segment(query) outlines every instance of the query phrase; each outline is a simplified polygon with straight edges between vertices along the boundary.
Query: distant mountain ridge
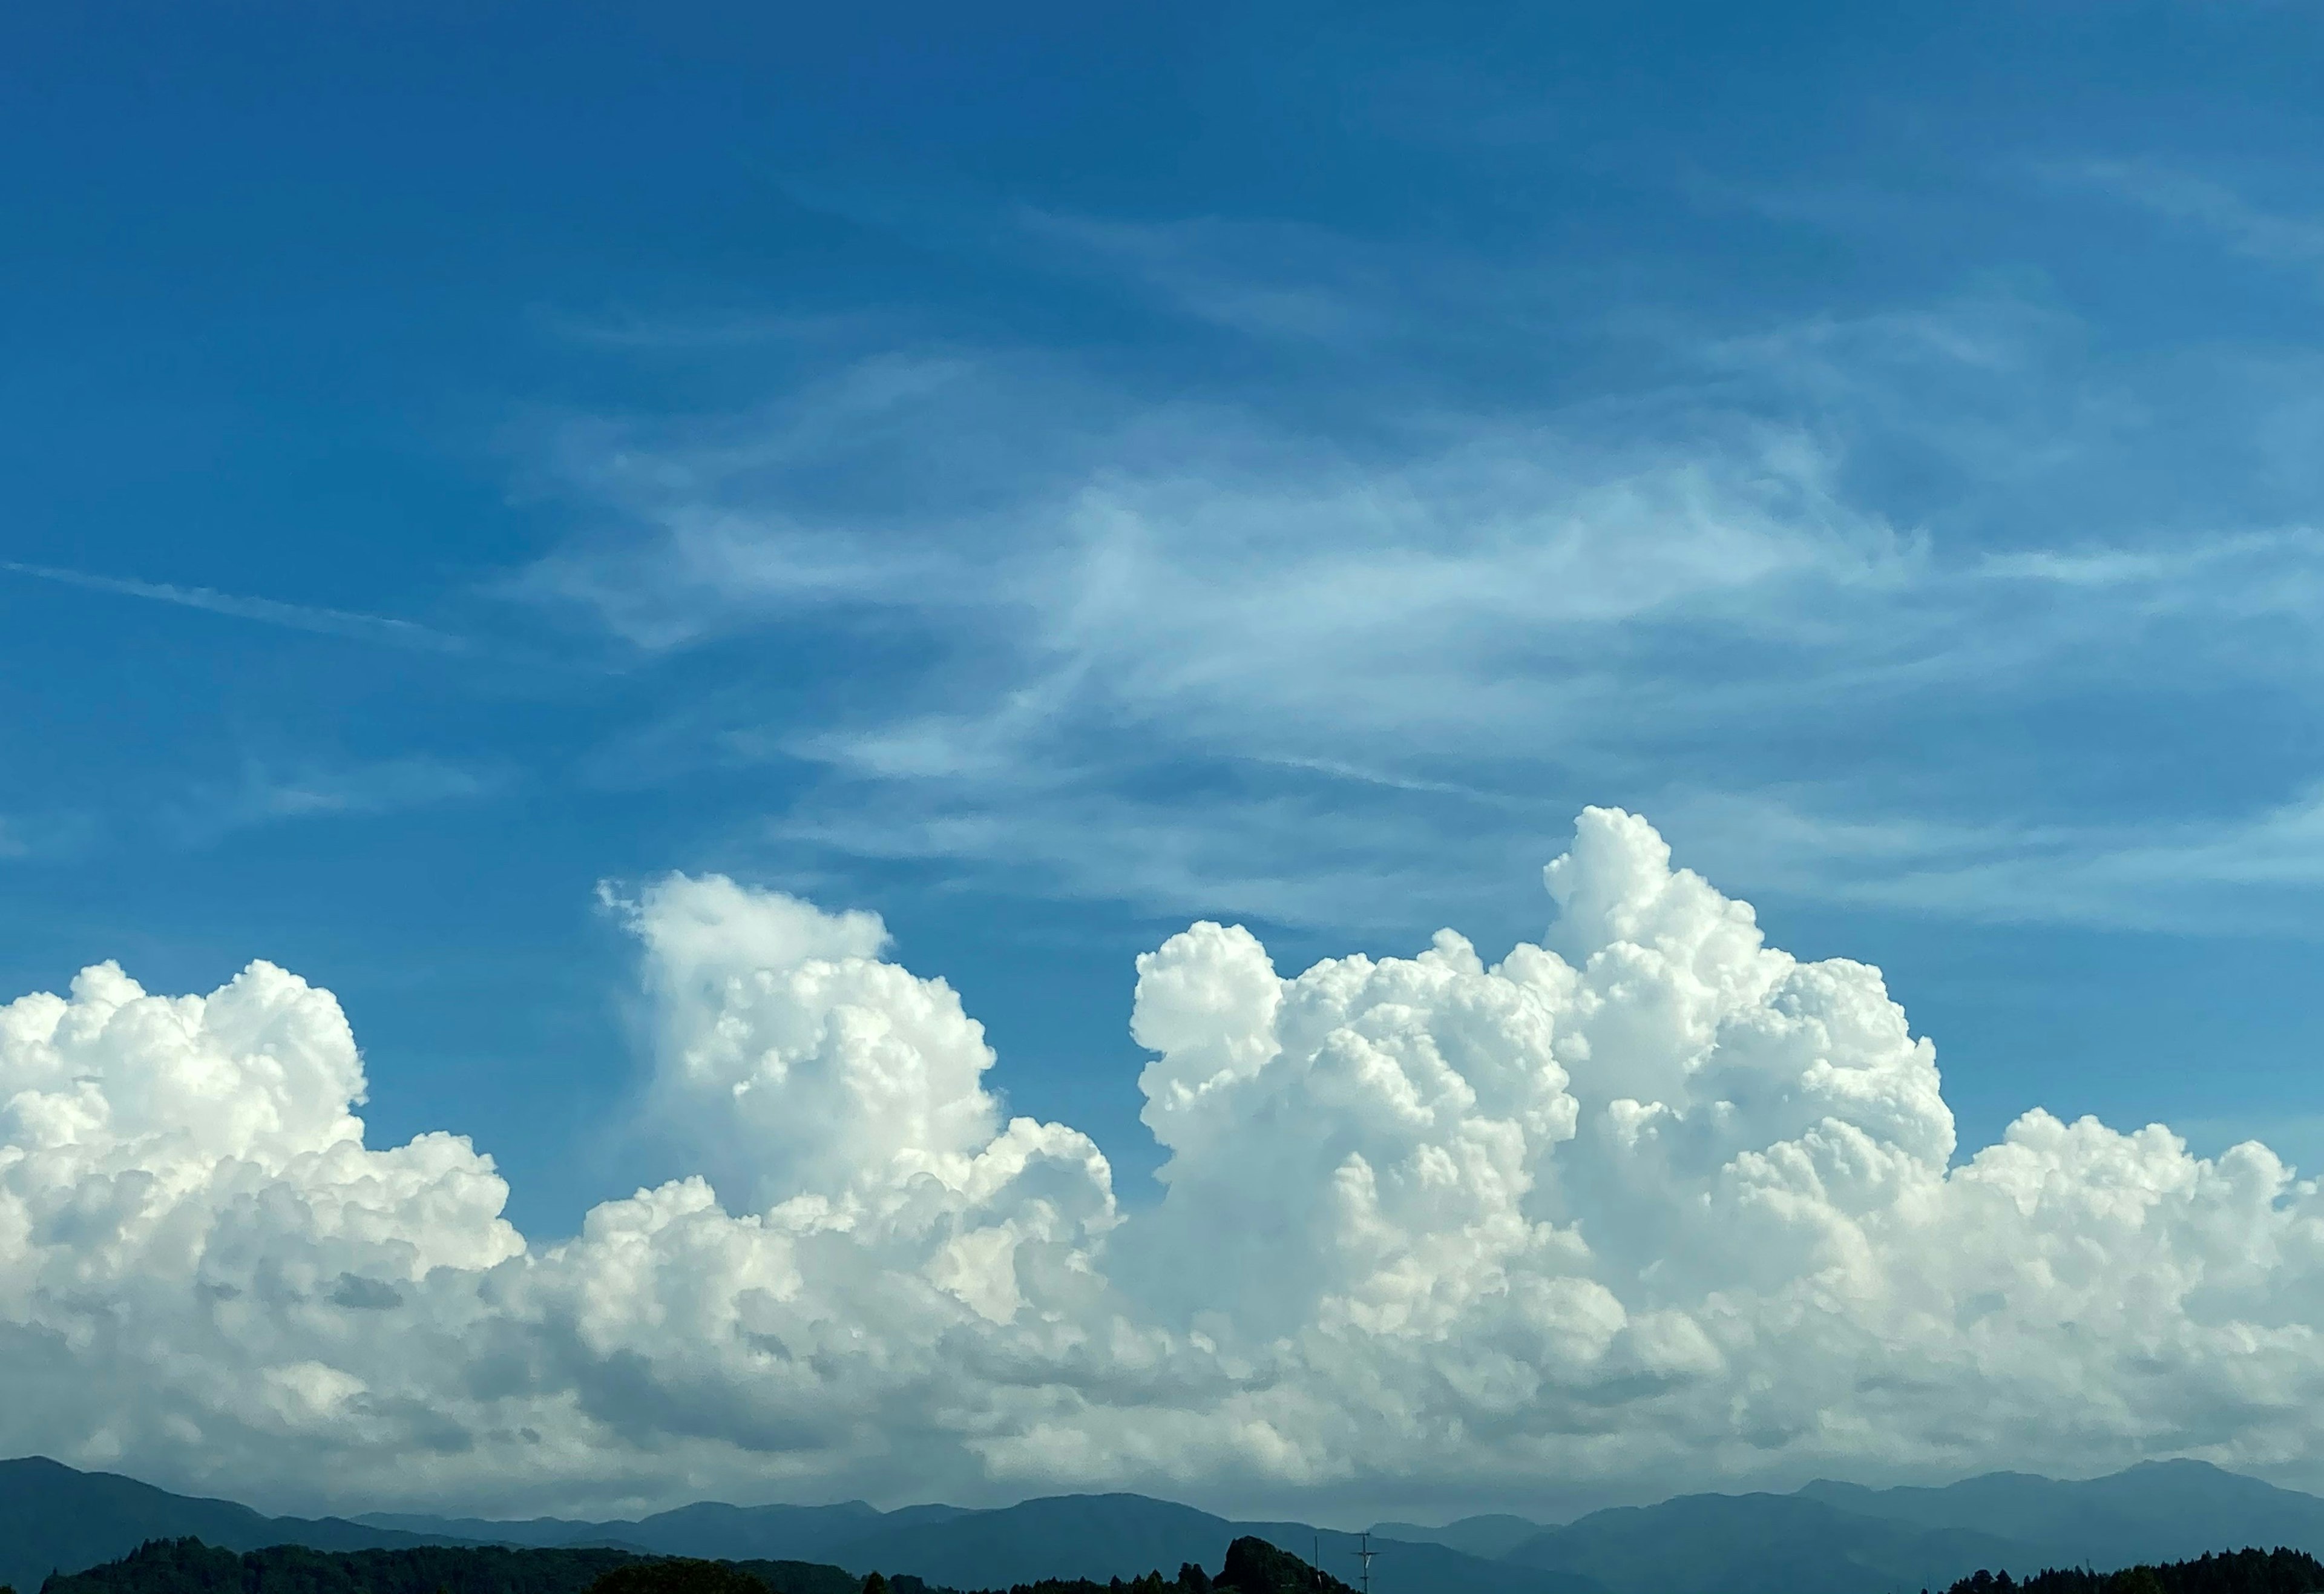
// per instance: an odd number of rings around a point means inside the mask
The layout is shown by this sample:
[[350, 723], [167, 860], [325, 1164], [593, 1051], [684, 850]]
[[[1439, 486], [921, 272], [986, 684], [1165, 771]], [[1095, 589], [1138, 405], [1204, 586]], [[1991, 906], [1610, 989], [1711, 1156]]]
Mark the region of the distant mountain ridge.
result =
[[[861, 1501], [821, 1506], [696, 1504], [635, 1520], [531, 1519], [521, 1523], [384, 1513], [352, 1519], [270, 1518], [231, 1502], [189, 1499], [115, 1475], [78, 1472], [51, 1460], [0, 1461], [0, 1580], [32, 1594], [51, 1570], [74, 1572], [127, 1555], [146, 1540], [194, 1536], [219, 1549], [251, 1550], [285, 1543], [327, 1551], [488, 1543], [534, 1548], [608, 1547], [724, 1560], [832, 1562], [853, 1572], [906, 1573], [955, 1589], [1001, 1589], [1046, 1578], [1130, 1578], [1153, 1570], [1173, 1574], [1182, 1562], [1217, 1566], [1233, 1540], [1248, 1534], [1304, 1557], [1320, 1544], [1328, 1565], [1351, 1565], [1355, 1536], [1297, 1523], [1240, 1524], [1182, 1505], [1128, 1494], [1054, 1497], [991, 1511], [922, 1505], [883, 1513]], [[1466, 1594], [1485, 1586], [1513, 1594], [1606, 1594], [1595, 1583], [1554, 1569], [1510, 1567], [1437, 1544], [1410, 1544], [1374, 1566], [1373, 1594]]]
[[1950, 1569], [2024, 1565], [2024, 1544], [1996, 1535], [1852, 1514], [1801, 1495], [1688, 1496], [1652, 1506], [1600, 1511], [1519, 1544], [1501, 1563], [1534, 1566], [1588, 1577], [1617, 1594], [1893, 1594], [1896, 1590], [1943, 1588], [1960, 1575]]
[[1488, 1514], [1463, 1518], [1437, 1527], [1392, 1520], [1375, 1523], [1370, 1533], [1384, 1539], [1418, 1543], [1437, 1543], [1484, 1559], [1499, 1559], [1522, 1543], [1551, 1529], [1552, 1524], [1507, 1514]]
[[450, 1535], [475, 1541], [546, 1547], [614, 1544], [655, 1553], [730, 1560], [776, 1559], [824, 1560], [827, 1552], [884, 1532], [970, 1514], [964, 1508], [941, 1505], [914, 1506], [884, 1514], [861, 1500], [817, 1506], [776, 1505], [750, 1507], [703, 1501], [641, 1518], [596, 1522], [558, 1518], [510, 1522], [383, 1513], [364, 1513], [352, 1520], [370, 1526], [419, 1534]]
[[246, 1550], [289, 1543], [323, 1550], [410, 1547], [459, 1542], [430, 1534], [386, 1529], [338, 1518], [270, 1518], [234, 1502], [180, 1496], [116, 1474], [84, 1473], [47, 1458], [0, 1460], [0, 1581], [32, 1594], [51, 1571], [77, 1571], [125, 1555], [149, 1539], [195, 1536], [217, 1548]]
[[2235, 1543], [2316, 1551], [2324, 1545], [2324, 1500], [2194, 1460], [2148, 1462], [2098, 1478], [2067, 1482], [2028, 1474], [1992, 1473], [1940, 1487], [1905, 1487], [1875, 1490], [1849, 1484], [1818, 1480], [1799, 1492], [1849, 1511], [1939, 1527], [1978, 1526], [2029, 1545], [2054, 1564], [2099, 1563], [2110, 1555], [2114, 1566], [2184, 1559]]
[[[1789, 1494], [1690, 1495], [1650, 1506], [1600, 1511], [1553, 1528], [1514, 1515], [1471, 1517], [1434, 1528], [1385, 1522], [1374, 1534], [1373, 1594], [1896, 1594], [1944, 1587], [1975, 1571], [2089, 1565], [2101, 1571], [2250, 1546], [2324, 1552], [2324, 1500], [2197, 1462], [2175, 1460], [2077, 1482], [1998, 1472], [1940, 1487], [1879, 1488], [1821, 1480]], [[1248, 1534], [1328, 1568], [1352, 1568], [1355, 1535], [1292, 1522], [1237, 1522], [1183, 1505], [1128, 1494], [1058, 1496], [989, 1511], [929, 1505], [883, 1512], [860, 1500], [818, 1506], [696, 1504], [632, 1520], [534, 1519], [519, 1523], [391, 1513], [325, 1519], [270, 1518], [232, 1502], [187, 1498], [129, 1479], [35, 1460], [0, 1462], [0, 1579], [30, 1594], [51, 1569], [73, 1571], [124, 1555], [146, 1539], [191, 1536], [235, 1551], [286, 1543], [330, 1550], [493, 1543], [536, 1548], [610, 1547], [733, 1561], [820, 1562], [860, 1575], [875, 1570], [956, 1589], [1002, 1589], [1047, 1578], [1127, 1579], [1187, 1562], [1214, 1566], [1233, 1539]]]
[[1821, 1480], [1788, 1495], [1687, 1495], [1655, 1506], [1602, 1510], [1528, 1539], [1508, 1552], [1508, 1562], [1591, 1577], [1616, 1594], [1865, 1594], [1944, 1587], [1980, 1568], [2025, 1571], [2086, 1564], [2100, 1571], [2245, 1547], [2324, 1550], [2324, 1501], [2198, 1461], [2145, 1463], [2098, 1479], [2066, 1481], [2014, 1473], [1988, 1474], [1944, 1487], [1878, 1489]]
[[[1250, 1534], [1299, 1557], [1320, 1552], [1325, 1566], [1353, 1566], [1356, 1535], [1300, 1523], [1233, 1521], [1186, 1506], [1130, 1494], [1055, 1496], [991, 1510], [922, 1506], [882, 1513], [861, 1501], [817, 1507], [693, 1506], [633, 1521], [584, 1522], [558, 1519], [497, 1524], [482, 1520], [376, 1514], [356, 1519], [379, 1526], [541, 1547], [627, 1543], [655, 1552], [724, 1558], [827, 1560], [859, 1573], [908, 1574], [954, 1589], [1001, 1589], [1049, 1578], [1130, 1579], [1152, 1570], [1172, 1574], [1183, 1562], [1215, 1566], [1233, 1539]], [[1434, 1543], [1415, 1542], [1374, 1563], [1373, 1594], [1462, 1594], [1484, 1585], [1515, 1594], [1606, 1594], [1595, 1582], [1554, 1569], [1511, 1566]]]

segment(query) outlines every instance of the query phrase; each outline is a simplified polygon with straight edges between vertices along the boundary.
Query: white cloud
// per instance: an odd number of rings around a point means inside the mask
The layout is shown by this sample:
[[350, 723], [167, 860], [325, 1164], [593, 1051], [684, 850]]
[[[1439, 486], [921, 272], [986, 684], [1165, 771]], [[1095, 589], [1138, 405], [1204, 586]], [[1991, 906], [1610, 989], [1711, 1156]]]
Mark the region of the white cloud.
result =
[[[1036, 355], [952, 349], [859, 359], [747, 415], [575, 425], [539, 485], [570, 496], [601, 529], [537, 562], [510, 589], [582, 617], [681, 688], [665, 721], [625, 732], [598, 764], [636, 772], [756, 763], [787, 765], [767, 836], [790, 850], [943, 859], [1020, 888], [1344, 927], [1381, 923], [1383, 872], [1450, 907], [1548, 834], [1582, 792], [1683, 815], [1714, 768], [1721, 792], [1778, 805], [1799, 784], [1828, 788], [1827, 826], [1942, 838], [2053, 837], [2061, 867], [2106, 870], [2122, 836], [2176, 834], [2205, 928], [2275, 916], [2199, 852], [2253, 821], [2191, 773], [2217, 753], [2139, 760], [2241, 715], [2305, 718], [2323, 691], [2324, 541], [2301, 514], [2245, 517], [2153, 487], [2150, 459], [2205, 433], [2153, 392], [2203, 387], [2187, 370], [2126, 379], [2076, 353], [2088, 333], [2061, 310], [1994, 293], [1936, 306], [1714, 337], [1695, 324], [1630, 329], [1644, 375], [1567, 404], [1448, 404], [1419, 381], [1356, 375], [1345, 417], [1323, 422], [1135, 392]], [[1899, 878], [1848, 884], [1944, 914], [2100, 919], [2126, 893], [1977, 894], [1976, 845], [1922, 858], [1950, 888]], [[1088, 247], [1233, 276], [1264, 250], [1232, 229], [1103, 229], [1047, 218]], [[2248, 806], [2288, 804], [2319, 777], [2293, 743], [2256, 731], [2231, 754]], [[2095, 766], [2118, 764], [2108, 829], [2080, 821]], [[1828, 869], [1746, 874], [1755, 887], [1827, 891]], [[798, 682], [839, 649], [858, 665], [812, 694]], [[2174, 483], [2252, 473], [2217, 459], [2167, 474]]]
[[1610, 1490], [2011, 1466], [2076, 1471], [2180, 1452], [2324, 1482], [2324, 1211], [2316, 1191], [2255, 1143], [2201, 1160], [2159, 1126], [2131, 1134], [2034, 1111], [1959, 1164], [1933, 1053], [1864, 964], [1803, 963], [1764, 945], [1751, 910], [1682, 869], [1643, 820], [1593, 809], [1546, 878], [1559, 912], [1549, 935], [1490, 964], [1451, 931], [1415, 959], [1333, 959], [1286, 979], [1248, 932], [1199, 923], [1139, 961], [1132, 1030], [1149, 1050], [1147, 1121], [1169, 1155], [1158, 1206], [1123, 1216], [1098, 1148], [1071, 1127], [1007, 1117], [985, 1081], [994, 1059], [949, 987], [884, 961], [881, 925], [716, 878], [668, 877], [619, 904], [641, 941], [659, 1117], [710, 1172], [597, 1207], [572, 1241], [530, 1248], [499, 1215], [505, 1191], [487, 1158], [447, 1135], [366, 1148], [360, 1059], [334, 1000], [265, 963], [208, 997], [152, 997], [108, 965], [0, 1010], [0, 1441], [290, 1504], [449, 1501], [484, 1509], [597, 1508], [718, 1494], [965, 1497], [1121, 1485], [1252, 1507], [1320, 1496], [1391, 1500], [1406, 1478], [1500, 1499], [1582, 1478]]

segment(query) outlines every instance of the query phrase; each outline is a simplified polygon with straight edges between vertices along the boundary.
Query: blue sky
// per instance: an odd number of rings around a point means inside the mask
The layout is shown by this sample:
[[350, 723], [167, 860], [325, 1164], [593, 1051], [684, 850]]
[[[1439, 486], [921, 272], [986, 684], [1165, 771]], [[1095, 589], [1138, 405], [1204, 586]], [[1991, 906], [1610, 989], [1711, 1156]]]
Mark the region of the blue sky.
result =
[[2324, 839], [2317, 615], [2324, 584], [2324, 226], [2313, 7], [2130, 4], [1922, 7], [33, 7], [0, 23], [6, 517], [0, 560], [0, 986], [50, 990], [108, 956], [155, 990], [205, 990], [262, 955], [337, 991], [365, 1046], [380, 1134], [454, 1127], [500, 1160], [528, 1232], [567, 1233], [590, 1202], [675, 1171], [625, 1130], [639, 1075], [629, 943], [596, 887], [706, 869], [885, 914], [905, 963], [953, 982], [990, 1030], [1011, 1105], [1087, 1128], [1145, 1200], [1130, 960], [1197, 916], [1250, 923], [1287, 971], [1339, 950], [1411, 951], [1449, 922], [1496, 954], [1549, 916], [1537, 876], [1588, 802], [1635, 809], [1796, 952], [1874, 961], [1938, 1052], [1967, 1150], [2029, 1106], [2177, 1126], [2202, 1152], [2256, 1132], [2304, 1164], [2324, 1159], [2311, 968]]

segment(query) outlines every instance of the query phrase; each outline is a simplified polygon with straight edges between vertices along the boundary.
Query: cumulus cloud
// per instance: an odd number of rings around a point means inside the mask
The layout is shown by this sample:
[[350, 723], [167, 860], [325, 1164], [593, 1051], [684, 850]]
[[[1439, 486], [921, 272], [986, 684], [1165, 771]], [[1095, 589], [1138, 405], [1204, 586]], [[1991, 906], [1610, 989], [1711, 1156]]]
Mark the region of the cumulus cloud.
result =
[[152, 996], [110, 964], [0, 1009], [0, 1422], [7, 1446], [297, 1502], [447, 1502], [507, 1510], [652, 1505], [703, 1494], [983, 1497], [1118, 1485], [1234, 1505], [1449, 1491], [1505, 1500], [1585, 1480], [1608, 1491], [2014, 1466], [2088, 1470], [2142, 1456], [2190, 1453], [2319, 1481], [2324, 1221], [2316, 1190], [2255, 1143], [2203, 1161], [2160, 1126], [2131, 1133], [2034, 1111], [1960, 1162], [1934, 1056], [1868, 965], [1800, 961], [1765, 944], [1751, 910], [1683, 868], [1644, 820], [1591, 809], [1545, 878], [1557, 914], [1546, 936], [1490, 963], [1451, 930], [1413, 958], [1334, 958], [1286, 978], [1248, 931], [1200, 922], [1139, 960], [1131, 1029], [1148, 1050], [1145, 1121], [1167, 1154], [1160, 1202], [1125, 1217], [1100, 1149], [1072, 1127], [1005, 1116], [983, 1033], [947, 986], [888, 961], [881, 923], [717, 878], [669, 877], [617, 904], [640, 941], [654, 1055], [651, 1109], [706, 1172], [596, 1208], [570, 1242], [531, 1246], [507, 1224], [491, 1159], [445, 1134], [381, 1150], [364, 1145], [360, 1056], [331, 996], [263, 962], [206, 998]]

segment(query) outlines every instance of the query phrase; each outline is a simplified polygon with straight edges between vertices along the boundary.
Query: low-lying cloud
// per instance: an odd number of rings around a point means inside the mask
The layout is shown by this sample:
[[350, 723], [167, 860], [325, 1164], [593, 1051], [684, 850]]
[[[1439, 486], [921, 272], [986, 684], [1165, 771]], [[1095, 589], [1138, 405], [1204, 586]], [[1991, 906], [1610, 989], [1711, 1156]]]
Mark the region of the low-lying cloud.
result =
[[1100, 1148], [1073, 1127], [1008, 1116], [986, 1078], [995, 1059], [951, 987], [887, 961], [883, 925], [717, 877], [667, 877], [618, 904], [640, 941], [655, 1052], [650, 1108], [706, 1172], [595, 1208], [569, 1242], [530, 1245], [501, 1216], [506, 1191], [489, 1157], [451, 1134], [366, 1147], [360, 1056], [335, 998], [265, 962], [207, 996], [152, 996], [111, 964], [0, 1008], [0, 1445], [289, 1504], [447, 1504], [480, 1511], [637, 1507], [699, 1496], [976, 1499], [1120, 1486], [1229, 1505], [1430, 1493], [1509, 1502], [1584, 1481], [1610, 1492], [2012, 1467], [2080, 1472], [2174, 1453], [2324, 1481], [2324, 1203], [2259, 1144], [2201, 1160], [2160, 1126], [2131, 1133], [2034, 1111], [1961, 1161], [1934, 1056], [1868, 965], [1801, 961], [1765, 945], [1751, 910], [1683, 868], [1644, 820], [1591, 809], [1545, 878], [1557, 912], [1548, 935], [1489, 964], [1450, 930], [1414, 959], [1332, 959], [1286, 979], [1247, 931], [1200, 922], [1139, 960], [1132, 1032], [1148, 1050], [1144, 1119], [1167, 1154], [1159, 1203], [1126, 1214]]

